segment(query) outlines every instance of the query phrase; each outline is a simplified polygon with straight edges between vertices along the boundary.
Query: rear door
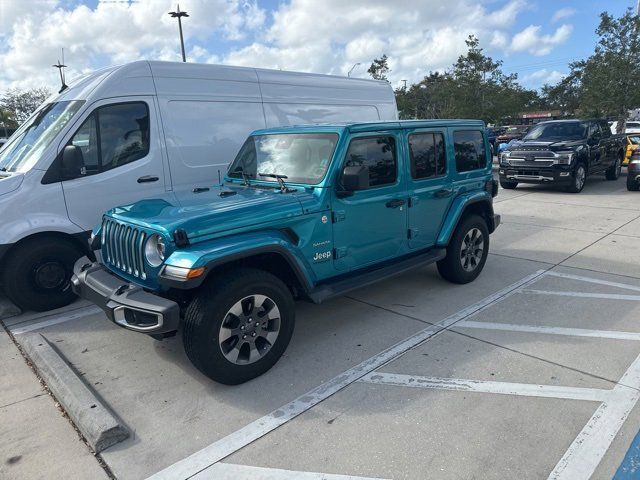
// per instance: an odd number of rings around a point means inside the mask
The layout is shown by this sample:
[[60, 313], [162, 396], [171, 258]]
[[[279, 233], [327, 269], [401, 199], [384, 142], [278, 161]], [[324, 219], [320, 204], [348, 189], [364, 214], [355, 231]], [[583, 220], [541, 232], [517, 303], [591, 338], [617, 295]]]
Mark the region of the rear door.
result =
[[455, 170], [452, 174], [453, 194], [455, 196], [470, 190], [484, 189], [484, 185], [488, 171], [491, 164], [489, 158], [489, 148], [484, 139], [482, 129], [471, 127], [459, 127], [448, 130], [451, 140], [449, 150], [449, 154], [454, 156], [455, 162]]
[[409, 171], [407, 186], [409, 199], [408, 218], [408, 244], [411, 249], [417, 249], [433, 246], [436, 242], [443, 220], [453, 198], [453, 187], [447, 162], [446, 135], [446, 128], [438, 129], [422, 129], [407, 132], [405, 141], [408, 149]]
[[86, 231], [92, 229], [100, 220], [102, 213], [115, 206], [124, 205], [146, 198], [157, 197], [165, 194], [164, 165], [161, 149], [155, 106], [152, 97], [127, 97], [120, 101], [113, 99], [100, 102], [82, 121], [79, 126], [61, 146], [60, 151], [67, 145], [75, 145], [81, 153], [81, 167], [75, 178], [64, 179], [62, 186], [70, 220]]
[[407, 209], [407, 196], [404, 172], [407, 168], [402, 162], [402, 135], [395, 132], [376, 134], [364, 134], [352, 137], [340, 170], [346, 166], [365, 165], [369, 167], [370, 189], [357, 191], [350, 196], [341, 198], [337, 190], [333, 192], [332, 204], [333, 210], [334, 262], [336, 270], [353, 270], [406, 253]]

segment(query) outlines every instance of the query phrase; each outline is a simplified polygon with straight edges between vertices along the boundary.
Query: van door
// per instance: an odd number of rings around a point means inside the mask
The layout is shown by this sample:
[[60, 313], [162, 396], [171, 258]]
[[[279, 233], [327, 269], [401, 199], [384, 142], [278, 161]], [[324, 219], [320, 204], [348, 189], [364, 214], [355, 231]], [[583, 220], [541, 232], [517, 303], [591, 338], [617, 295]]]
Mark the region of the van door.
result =
[[92, 229], [100, 220], [102, 213], [115, 206], [124, 205], [146, 198], [162, 196], [165, 192], [164, 170], [154, 103], [152, 97], [128, 97], [119, 101], [115, 99], [99, 102], [60, 148], [61, 154], [66, 146], [75, 146], [77, 163], [72, 172], [63, 177], [62, 185], [69, 218], [85, 231]]
[[436, 242], [444, 218], [453, 198], [453, 188], [447, 163], [446, 134], [446, 129], [422, 129], [408, 132], [406, 142], [408, 148], [409, 170], [410, 174], [407, 181], [409, 201], [408, 215], [409, 219], [408, 243], [411, 250], [433, 246]]
[[332, 197], [334, 248], [334, 264], [337, 270], [354, 270], [405, 253], [407, 227], [405, 178], [403, 174], [405, 167], [400, 161], [399, 137], [390, 134], [365, 135], [352, 138], [340, 171], [346, 166], [364, 165], [369, 167], [370, 189], [353, 192], [353, 196], [342, 198], [335, 190]]

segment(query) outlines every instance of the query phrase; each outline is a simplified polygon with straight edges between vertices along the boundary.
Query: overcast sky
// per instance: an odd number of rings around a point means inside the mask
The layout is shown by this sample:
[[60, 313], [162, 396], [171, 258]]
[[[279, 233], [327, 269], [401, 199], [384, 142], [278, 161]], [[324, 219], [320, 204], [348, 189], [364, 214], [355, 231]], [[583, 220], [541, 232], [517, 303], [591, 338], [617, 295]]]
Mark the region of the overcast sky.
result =
[[[477, 34], [488, 55], [504, 61], [504, 71], [518, 73], [521, 83], [531, 88], [558, 81], [568, 71], [567, 62], [588, 56], [593, 50], [599, 13], [605, 9], [618, 16], [636, 0], [259, 0], [181, 0], [180, 7], [191, 15], [183, 21], [188, 61], [230, 64], [343, 75], [357, 62], [353, 76], [364, 76], [372, 60], [386, 52], [390, 59], [390, 80], [396, 87], [404, 79], [414, 83], [430, 71], [448, 68], [466, 48], [464, 41], [469, 34]], [[180, 57], [177, 22], [166, 13], [175, 9], [176, 1], [154, 0], [125, 1], [115, 0], [0, 0], [0, 92], [9, 87], [58, 86], [57, 71], [50, 66], [60, 58], [60, 48], [64, 47], [68, 78], [100, 67], [141, 59], [179, 61]]]

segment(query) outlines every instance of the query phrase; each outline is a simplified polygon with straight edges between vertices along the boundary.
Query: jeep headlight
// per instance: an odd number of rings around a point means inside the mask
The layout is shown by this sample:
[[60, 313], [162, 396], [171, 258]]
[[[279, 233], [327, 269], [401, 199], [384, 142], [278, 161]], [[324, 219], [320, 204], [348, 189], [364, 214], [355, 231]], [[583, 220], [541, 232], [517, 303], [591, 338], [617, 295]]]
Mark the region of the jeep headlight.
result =
[[559, 152], [555, 154], [555, 160], [557, 164], [566, 165], [570, 164], [573, 158], [574, 153], [572, 152]]
[[147, 262], [153, 267], [157, 267], [161, 265], [165, 259], [165, 245], [164, 240], [159, 234], [153, 234], [147, 241], [145, 245], [145, 257]]

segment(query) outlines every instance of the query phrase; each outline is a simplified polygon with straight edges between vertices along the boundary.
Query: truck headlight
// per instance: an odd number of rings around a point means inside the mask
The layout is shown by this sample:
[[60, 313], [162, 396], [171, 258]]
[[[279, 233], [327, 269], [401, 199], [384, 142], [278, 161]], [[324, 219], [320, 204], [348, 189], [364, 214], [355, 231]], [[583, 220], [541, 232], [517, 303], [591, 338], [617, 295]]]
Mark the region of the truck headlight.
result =
[[557, 164], [566, 165], [570, 164], [573, 158], [574, 153], [572, 152], [560, 152], [555, 154], [555, 160]]
[[510, 153], [508, 152], [504, 152], [500, 154], [500, 164], [506, 166], [510, 165], [509, 164], [509, 159]]
[[145, 245], [145, 256], [146, 260], [152, 267], [156, 267], [160, 266], [163, 262], [165, 258], [165, 245], [164, 240], [159, 234], [153, 234], [147, 241]]

